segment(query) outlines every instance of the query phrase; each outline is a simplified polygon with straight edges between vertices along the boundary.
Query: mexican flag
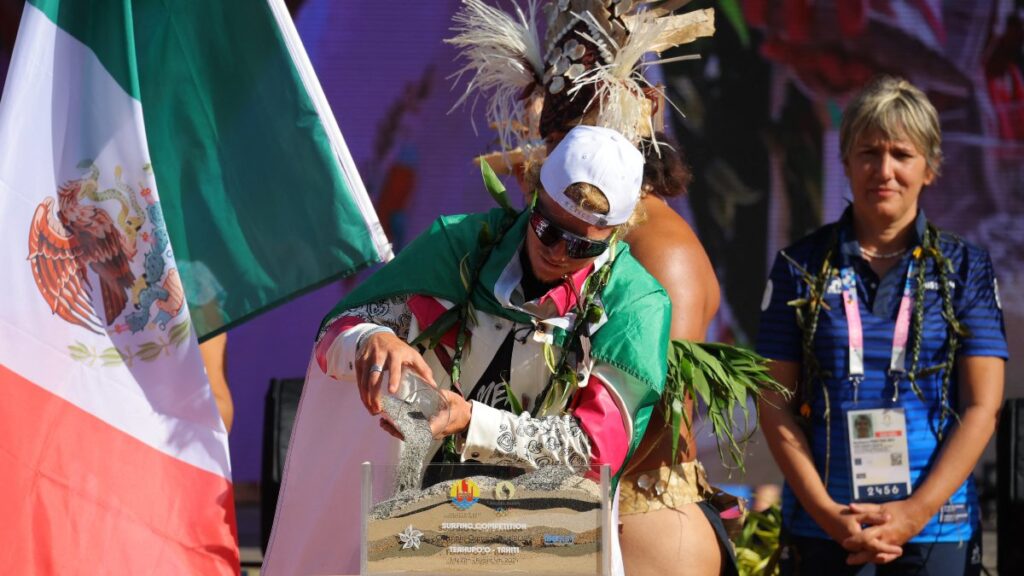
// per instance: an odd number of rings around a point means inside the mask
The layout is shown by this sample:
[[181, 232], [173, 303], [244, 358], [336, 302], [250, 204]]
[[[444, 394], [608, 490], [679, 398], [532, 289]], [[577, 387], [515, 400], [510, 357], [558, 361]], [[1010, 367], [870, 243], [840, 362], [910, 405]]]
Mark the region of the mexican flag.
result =
[[122, 573], [127, 574], [237, 574], [239, 561], [227, 440], [201, 362], [196, 338], [225, 328], [304, 289], [388, 257], [387, 245], [282, 1], [226, 0], [214, 3], [136, 0], [31, 0], [26, 3], [0, 109], [0, 446], [0, 574]]

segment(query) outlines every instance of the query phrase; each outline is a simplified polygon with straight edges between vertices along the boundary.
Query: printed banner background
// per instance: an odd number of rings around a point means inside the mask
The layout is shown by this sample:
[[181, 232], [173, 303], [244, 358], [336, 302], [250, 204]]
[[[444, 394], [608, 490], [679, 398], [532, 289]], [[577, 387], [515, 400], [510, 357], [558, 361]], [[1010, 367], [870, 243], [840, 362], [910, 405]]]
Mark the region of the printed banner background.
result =
[[[708, 338], [745, 343], [753, 339], [769, 259], [778, 249], [840, 213], [849, 197], [838, 156], [837, 125], [846, 94], [877, 70], [904, 74], [926, 89], [941, 113], [946, 161], [942, 176], [922, 197], [929, 219], [989, 249], [996, 264], [1011, 350], [1007, 396], [1024, 396], [1021, 337], [1024, 332], [1024, 173], [1024, 93], [1021, 20], [1024, 0], [873, 1], [863, 21], [837, 8], [839, 0], [815, 2], [808, 12], [788, 13], [782, 1], [745, 1], [743, 18], [727, 19], [720, 10], [715, 38], [686, 47], [703, 55], [702, 60], [671, 65], [662, 71], [668, 89], [687, 117], [670, 116], [696, 177], [689, 196], [675, 206], [690, 220], [707, 248], [723, 286], [723, 308]], [[444, 43], [457, 0], [408, 3], [309, 0], [291, 2], [299, 32], [382, 221], [397, 250], [441, 213], [476, 211], [492, 207], [471, 157], [491, 149], [492, 137], [478, 109], [474, 117], [480, 134], [473, 133], [469, 107], [448, 112], [462, 87], [453, 90], [454, 52]], [[302, 376], [319, 319], [351, 285], [351, 281], [330, 285], [230, 331], [228, 377], [235, 399], [236, 421], [230, 437], [235, 484], [258, 481], [264, 401], [270, 378]], [[21, 1], [0, 0], [0, 73], [5, 73]], [[764, 444], [754, 440], [747, 482], [780, 479]], [[712, 464], [707, 467], [714, 478], [726, 481], [726, 471]], [[717, 1], [697, 0], [689, 7], [718, 6]], [[710, 460], [715, 448], [702, 442], [702, 454]]]

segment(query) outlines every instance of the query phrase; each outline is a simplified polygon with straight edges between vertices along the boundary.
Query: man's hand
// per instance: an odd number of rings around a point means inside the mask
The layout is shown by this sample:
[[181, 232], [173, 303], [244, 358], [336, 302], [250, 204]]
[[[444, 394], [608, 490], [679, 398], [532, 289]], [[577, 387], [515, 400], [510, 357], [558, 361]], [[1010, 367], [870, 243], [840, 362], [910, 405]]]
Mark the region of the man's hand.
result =
[[388, 413], [382, 413], [379, 422], [379, 426], [386, 432], [401, 441], [405, 440], [404, 434], [401, 432], [387, 414]]
[[447, 390], [438, 390], [447, 405], [448, 409], [440, 411], [438, 415], [431, 419], [429, 424], [432, 435], [435, 439], [443, 438], [449, 435], [459, 433], [468, 429], [472, 416], [472, 403], [464, 399], [460, 394]]
[[[447, 390], [441, 390], [434, 387], [445, 403], [445, 408], [440, 410], [430, 420], [428, 424], [433, 438], [438, 439], [467, 430], [472, 416], [472, 403], [464, 399], [460, 394]], [[404, 435], [386, 413], [382, 413], [379, 424], [382, 429], [399, 440], [405, 440]]]
[[[370, 414], [376, 415], [382, 412], [380, 400], [383, 385], [391, 393], [397, 393], [400, 384], [403, 367], [408, 368], [436, 388], [430, 368], [418, 352], [396, 335], [386, 332], [379, 332], [369, 336], [355, 362], [356, 374], [361, 399]], [[382, 372], [388, 372], [388, 381], [383, 383]]]

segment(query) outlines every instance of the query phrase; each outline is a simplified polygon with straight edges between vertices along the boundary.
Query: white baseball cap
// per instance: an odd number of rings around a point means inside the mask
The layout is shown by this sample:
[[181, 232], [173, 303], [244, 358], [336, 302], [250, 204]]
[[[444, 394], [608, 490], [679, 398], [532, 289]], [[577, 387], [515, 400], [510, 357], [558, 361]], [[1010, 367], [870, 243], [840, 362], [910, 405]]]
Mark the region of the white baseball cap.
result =
[[[644, 158], [641, 152], [617, 131], [607, 128], [585, 125], [580, 125], [571, 129], [543, 163], [539, 178], [547, 194], [567, 211], [581, 220], [597, 226], [614, 226], [627, 222], [640, 197], [643, 176]], [[597, 187], [607, 197], [610, 207], [608, 214], [600, 214], [586, 211], [565, 194], [565, 190], [574, 183], [586, 183]]]

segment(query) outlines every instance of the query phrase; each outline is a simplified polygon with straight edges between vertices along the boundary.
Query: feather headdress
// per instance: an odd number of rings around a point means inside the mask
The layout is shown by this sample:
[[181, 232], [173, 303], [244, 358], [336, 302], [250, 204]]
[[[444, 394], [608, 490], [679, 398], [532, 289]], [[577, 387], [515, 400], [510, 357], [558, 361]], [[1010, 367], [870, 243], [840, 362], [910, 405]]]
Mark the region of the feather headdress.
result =
[[540, 128], [542, 134], [561, 133], [581, 122], [592, 123], [618, 130], [635, 143], [652, 137], [653, 127], [650, 93], [655, 90], [643, 77], [643, 67], [658, 61], [643, 63], [643, 57], [649, 53], [659, 53], [669, 48], [714, 34], [713, 10], [707, 9], [674, 16], [672, 11], [687, 3], [687, 0], [646, 1], [622, 0], [559, 0], [549, 14], [549, 26], [546, 38], [547, 90]]
[[444, 41], [455, 46], [467, 61], [455, 74], [456, 82], [466, 73], [472, 74], [464, 93], [454, 105], [453, 109], [463, 104], [472, 97], [474, 105], [481, 96], [487, 98], [486, 119], [497, 130], [503, 152], [541, 138], [537, 132], [539, 107], [530, 107], [527, 103], [538, 98], [542, 89], [543, 63], [536, 17], [536, 0], [529, 0], [526, 12], [517, 7], [515, 17], [485, 4], [480, 0], [464, 0], [462, 7], [453, 18], [455, 25], [452, 30], [458, 34]]
[[635, 143], [653, 138], [651, 93], [657, 90], [645, 81], [642, 67], [660, 61], [644, 62], [643, 57], [714, 33], [713, 11], [708, 9], [677, 15], [672, 12], [690, 0], [552, 0], [544, 6], [547, 16], [545, 40], [542, 53], [536, 23], [536, 0], [529, 0], [527, 13], [516, 7], [516, 17], [484, 4], [479, 0], [465, 0], [455, 19], [457, 36], [446, 41], [459, 47], [467, 62], [457, 74], [472, 73], [473, 77], [457, 105], [482, 96], [488, 99], [487, 120], [497, 128], [506, 164], [509, 154], [535, 148], [541, 138], [555, 138], [581, 122], [616, 129]]

